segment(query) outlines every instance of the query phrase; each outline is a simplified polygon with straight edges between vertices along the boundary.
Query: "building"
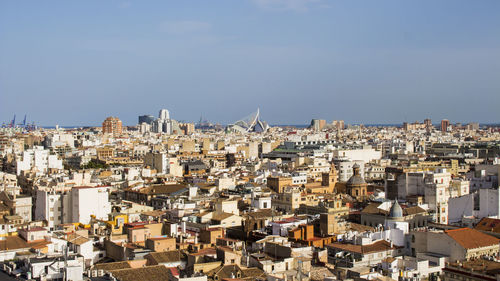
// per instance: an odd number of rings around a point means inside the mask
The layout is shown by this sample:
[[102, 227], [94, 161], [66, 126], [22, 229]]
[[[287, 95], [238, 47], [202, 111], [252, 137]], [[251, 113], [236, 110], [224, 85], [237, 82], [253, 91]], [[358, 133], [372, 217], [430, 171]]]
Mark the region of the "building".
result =
[[138, 117], [138, 124], [140, 124], [145, 123], [150, 125], [155, 121], [155, 117], [151, 115], [142, 115]]
[[326, 125], [326, 120], [318, 119], [312, 119], [310, 126], [310, 128], [314, 130], [315, 131], [321, 131]]
[[346, 193], [359, 200], [367, 197], [367, 184], [366, 182], [363, 178], [360, 173], [360, 166], [356, 164], [353, 167], [353, 176], [347, 181], [346, 186]]
[[345, 127], [345, 125], [344, 120], [333, 120], [331, 124], [332, 124], [333, 129], [339, 131], [343, 130]]
[[429, 219], [428, 212], [418, 206], [408, 207], [404, 206], [404, 209], [396, 200], [395, 203], [390, 202], [378, 203], [371, 203], [361, 211], [361, 224], [373, 227], [382, 226], [386, 228], [393, 228], [395, 227], [410, 230], [421, 227], [426, 227]]
[[461, 228], [445, 231], [436, 231], [421, 229], [410, 232], [411, 239], [410, 248], [412, 257], [417, 253], [429, 252], [447, 256], [450, 261], [476, 259], [483, 256], [494, 257], [499, 253], [499, 244], [500, 240], [497, 238], [474, 229], [466, 228]]
[[172, 175], [180, 178], [183, 174], [183, 167], [179, 163], [178, 159], [174, 157], [170, 157], [166, 152], [148, 152], [144, 158], [144, 164], [149, 167], [156, 170], [157, 174], [167, 174]]
[[226, 131], [231, 132], [242, 133], [246, 133], [253, 132], [262, 133], [266, 132], [269, 128], [268, 123], [260, 119], [260, 111], [258, 108], [257, 111], [242, 119], [237, 121], [233, 124], [227, 125]]
[[441, 131], [443, 132], [447, 132], [449, 130], [450, 124], [449, 120], [447, 119], [443, 119], [441, 122]]
[[102, 124], [102, 128], [103, 134], [105, 134], [120, 135], [122, 132], [122, 122], [119, 118], [115, 117], [107, 117]]
[[92, 215], [98, 219], [107, 219], [108, 215], [111, 211], [111, 206], [108, 195], [108, 186], [96, 187], [83, 186], [79, 187], [74, 187], [68, 192], [63, 193], [43, 190], [38, 190], [36, 194], [35, 220], [46, 220], [49, 228], [52, 229], [59, 224], [79, 222], [85, 224], [89, 224]]
[[39, 172], [43, 174], [47, 173], [51, 170], [63, 170], [63, 165], [62, 160], [58, 159], [58, 155], [52, 155], [49, 150], [44, 149], [40, 146], [37, 146], [32, 149], [25, 150], [22, 155], [22, 160], [16, 161], [16, 169], [17, 175], [20, 175], [22, 171], [32, 171]]
[[427, 129], [433, 128], [432, 127], [432, 120], [428, 118], [424, 120], [424, 124]]
[[362, 242], [357, 244], [337, 242], [326, 245], [328, 252], [328, 262], [337, 266], [352, 267], [363, 265], [374, 265], [380, 263], [387, 258], [401, 255], [403, 250], [401, 246], [397, 246], [385, 240], [379, 240], [374, 242], [366, 243]]
[[448, 262], [443, 270], [444, 275], [442, 280], [448, 281], [471, 280], [469, 281], [482, 280], [497, 280], [499, 275], [500, 269], [500, 263], [496, 261], [484, 259], [475, 259], [477, 260], [461, 261], [452, 262]]

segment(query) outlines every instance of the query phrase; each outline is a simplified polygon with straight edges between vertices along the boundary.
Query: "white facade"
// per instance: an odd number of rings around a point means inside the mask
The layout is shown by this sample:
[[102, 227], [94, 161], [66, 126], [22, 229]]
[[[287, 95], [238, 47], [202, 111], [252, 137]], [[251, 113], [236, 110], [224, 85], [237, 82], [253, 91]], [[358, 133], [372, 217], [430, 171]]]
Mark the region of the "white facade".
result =
[[500, 194], [498, 189], [481, 189], [474, 193], [449, 199], [449, 222], [461, 222], [464, 217], [472, 217], [481, 218], [485, 217], [496, 218], [500, 218], [500, 199], [499, 201]]
[[111, 211], [111, 205], [108, 198], [108, 187], [74, 187], [71, 191], [64, 193], [58, 193], [41, 190], [37, 191], [36, 197], [35, 220], [47, 220], [49, 229], [53, 229], [57, 225], [67, 223], [80, 222], [84, 224], [89, 224], [91, 214], [100, 219], [107, 219], [108, 215]]
[[[362, 161], [340, 161], [337, 166], [339, 181], [342, 182], [347, 182], [353, 175], [353, 167], [356, 163], [360, 166], [360, 171], [364, 171], [364, 162]], [[364, 172], [361, 172], [361, 175], [364, 179]]]
[[108, 187], [76, 187], [71, 190], [71, 199], [73, 208], [72, 213], [72, 222], [80, 222], [87, 225], [90, 221], [91, 215], [95, 216], [98, 219], [107, 219], [108, 215], [111, 211], [111, 205], [108, 198]]
[[448, 224], [448, 200], [450, 197], [449, 190], [451, 179], [451, 174], [444, 169], [440, 169], [434, 173], [427, 173], [425, 176], [425, 203], [428, 204], [430, 210], [434, 210], [435, 220], [436, 222], [442, 224]]
[[23, 171], [28, 171], [32, 169], [42, 173], [46, 173], [50, 169], [63, 169], [62, 160], [58, 160], [57, 155], [50, 155], [48, 150], [46, 150], [39, 146], [38, 146], [33, 149], [30, 149], [23, 152], [22, 159], [16, 162], [17, 170], [17, 176]]
[[156, 170], [158, 174], [169, 174], [177, 177], [181, 177], [183, 173], [182, 167], [179, 163], [177, 158], [173, 157], [169, 157], [166, 152], [152, 152], [146, 154], [144, 160], [144, 164]]
[[370, 162], [373, 160], [377, 160], [381, 159], [383, 153], [372, 148], [364, 148], [362, 149], [346, 149], [334, 150], [332, 155], [336, 158], [346, 158], [352, 161], [362, 161], [366, 163]]
[[271, 207], [271, 203], [272, 201], [270, 196], [265, 196], [267, 197], [256, 197], [258, 198], [253, 197], [252, 200], [252, 207], [256, 209], [256, 210], [263, 209], [270, 209]]

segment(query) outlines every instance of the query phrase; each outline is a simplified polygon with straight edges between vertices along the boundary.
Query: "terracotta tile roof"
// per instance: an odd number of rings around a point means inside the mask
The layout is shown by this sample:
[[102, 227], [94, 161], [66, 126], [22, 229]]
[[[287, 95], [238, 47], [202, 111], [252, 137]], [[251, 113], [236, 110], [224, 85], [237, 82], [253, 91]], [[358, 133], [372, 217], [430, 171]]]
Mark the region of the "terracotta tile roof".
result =
[[66, 240], [70, 243], [77, 245], [81, 245], [85, 243], [90, 241], [89, 239], [84, 237], [77, 234], [69, 234]]
[[30, 247], [28, 243], [23, 239], [18, 236], [8, 236], [4, 238], [6, 239], [4, 240], [0, 240], [0, 251], [9, 250], [14, 250], [18, 249], [29, 248]]
[[133, 268], [114, 270], [110, 271], [114, 277], [121, 281], [169, 281], [169, 275], [170, 269], [162, 265], [157, 265], [155, 266], [150, 266], [138, 268]]
[[348, 224], [348, 229], [354, 231], [362, 232], [369, 231], [374, 231], [375, 229], [374, 227], [366, 226], [361, 224], [353, 223], [352, 222]]
[[233, 216], [237, 216], [231, 213], [226, 213], [224, 212], [219, 214], [214, 214], [214, 217], [213, 215], [212, 219], [217, 221], [221, 221], [225, 219], [229, 218]]
[[500, 233], [500, 219], [486, 218], [484, 218], [480, 220], [480, 222], [476, 225], [475, 229], [477, 230], [488, 231], [498, 233]]
[[185, 189], [187, 192], [187, 186], [183, 184], [170, 184], [166, 185], [155, 185], [143, 188], [139, 191], [140, 193], [147, 194], [171, 194], [179, 192]]
[[417, 214], [426, 213], [426, 211], [422, 208], [418, 206], [414, 206], [412, 207], [404, 208], [403, 211], [405, 216], [408, 215], [413, 215]]
[[265, 274], [266, 273], [262, 270], [256, 267], [249, 267], [251, 268], [242, 269], [243, 277], [246, 278], [250, 278], [263, 277]]
[[367, 245], [357, 245], [345, 243], [332, 243], [326, 246], [330, 247], [340, 249], [344, 251], [353, 252], [355, 252], [361, 254], [365, 254], [377, 252], [380, 252], [392, 249], [396, 249], [398, 247], [393, 245], [392, 248], [390, 243], [384, 240], [381, 240], [374, 243]]
[[466, 249], [470, 249], [486, 247], [494, 245], [499, 245], [500, 239], [487, 234], [485, 234], [477, 230], [469, 228], [459, 228], [461, 229], [448, 230], [444, 232], [459, 244]]
[[181, 259], [181, 252], [177, 250], [173, 250], [175, 251], [156, 252], [152, 252], [145, 257], [149, 256], [156, 262], [159, 264], [164, 263], [175, 262], [179, 262]]
[[[457, 267], [461, 268], [463, 271], [470, 272], [474, 272], [478, 274], [483, 274], [487, 275], [492, 276], [491, 280], [496, 280], [495, 277], [496, 275], [500, 274], [500, 263], [495, 261], [491, 261], [483, 259], [478, 259], [474, 260], [462, 261], [459, 263], [451, 263], [443, 270], [450, 271], [450, 266]], [[489, 280], [486, 277], [485, 280]]]
[[99, 264], [95, 264], [94, 269], [101, 270], [109, 271], [114, 270], [124, 269], [131, 268], [130, 264], [126, 261], [122, 261], [118, 262], [106, 263]]
[[376, 214], [387, 214], [390, 212], [377, 208], [382, 204], [380, 203], [371, 203], [362, 210], [361, 213]]

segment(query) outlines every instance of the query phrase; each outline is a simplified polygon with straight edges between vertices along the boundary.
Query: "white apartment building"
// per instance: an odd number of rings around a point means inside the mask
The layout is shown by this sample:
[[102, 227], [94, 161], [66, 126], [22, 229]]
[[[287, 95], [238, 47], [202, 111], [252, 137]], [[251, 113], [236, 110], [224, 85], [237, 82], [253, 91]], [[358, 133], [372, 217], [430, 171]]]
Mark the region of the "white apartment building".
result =
[[426, 173], [424, 181], [425, 183], [425, 203], [428, 204], [430, 210], [435, 212], [435, 222], [443, 224], [448, 224], [448, 199], [450, 198], [449, 189], [451, 181], [451, 174], [444, 169], [439, 169], [433, 173]]
[[48, 150], [42, 149], [44, 148], [40, 146], [36, 146], [35, 148], [23, 151], [22, 160], [16, 161], [17, 175], [20, 175], [22, 171], [28, 171], [32, 169], [42, 173], [46, 173], [50, 169], [63, 169], [62, 160], [58, 159], [57, 155], [50, 155]]
[[70, 191], [64, 193], [41, 190], [37, 190], [36, 199], [35, 220], [47, 220], [49, 229], [54, 229], [55, 226], [60, 224], [78, 222], [85, 224], [89, 224], [92, 215], [99, 219], [107, 219], [108, 215], [111, 211], [111, 206], [108, 195], [108, 187], [73, 187]]
[[145, 166], [148, 166], [156, 170], [158, 174], [169, 174], [178, 177], [182, 177], [183, 173], [182, 167], [179, 163], [177, 158], [173, 157], [169, 157], [166, 152], [150, 152], [145, 155], [144, 162]]

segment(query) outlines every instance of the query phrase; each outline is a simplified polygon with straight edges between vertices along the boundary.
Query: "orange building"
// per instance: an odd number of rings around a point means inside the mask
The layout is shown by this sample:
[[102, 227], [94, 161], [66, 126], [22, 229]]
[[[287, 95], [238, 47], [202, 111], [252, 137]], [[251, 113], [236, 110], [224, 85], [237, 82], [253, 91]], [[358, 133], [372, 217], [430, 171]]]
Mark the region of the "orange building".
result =
[[444, 132], [448, 131], [448, 129], [450, 125], [450, 121], [446, 119], [443, 119], [441, 122], [441, 131]]
[[334, 236], [318, 237], [314, 237], [314, 225], [307, 224], [309, 225], [301, 225], [296, 228], [289, 231], [289, 239], [296, 242], [310, 246], [318, 247], [322, 248], [326, 245], [332, 243], [336, 240]]
[[116, 117], [107, 117], [102, 124], [102, 129], [104, 134], [108, 134], [119, 135], [122, 133], [122, 121]]

